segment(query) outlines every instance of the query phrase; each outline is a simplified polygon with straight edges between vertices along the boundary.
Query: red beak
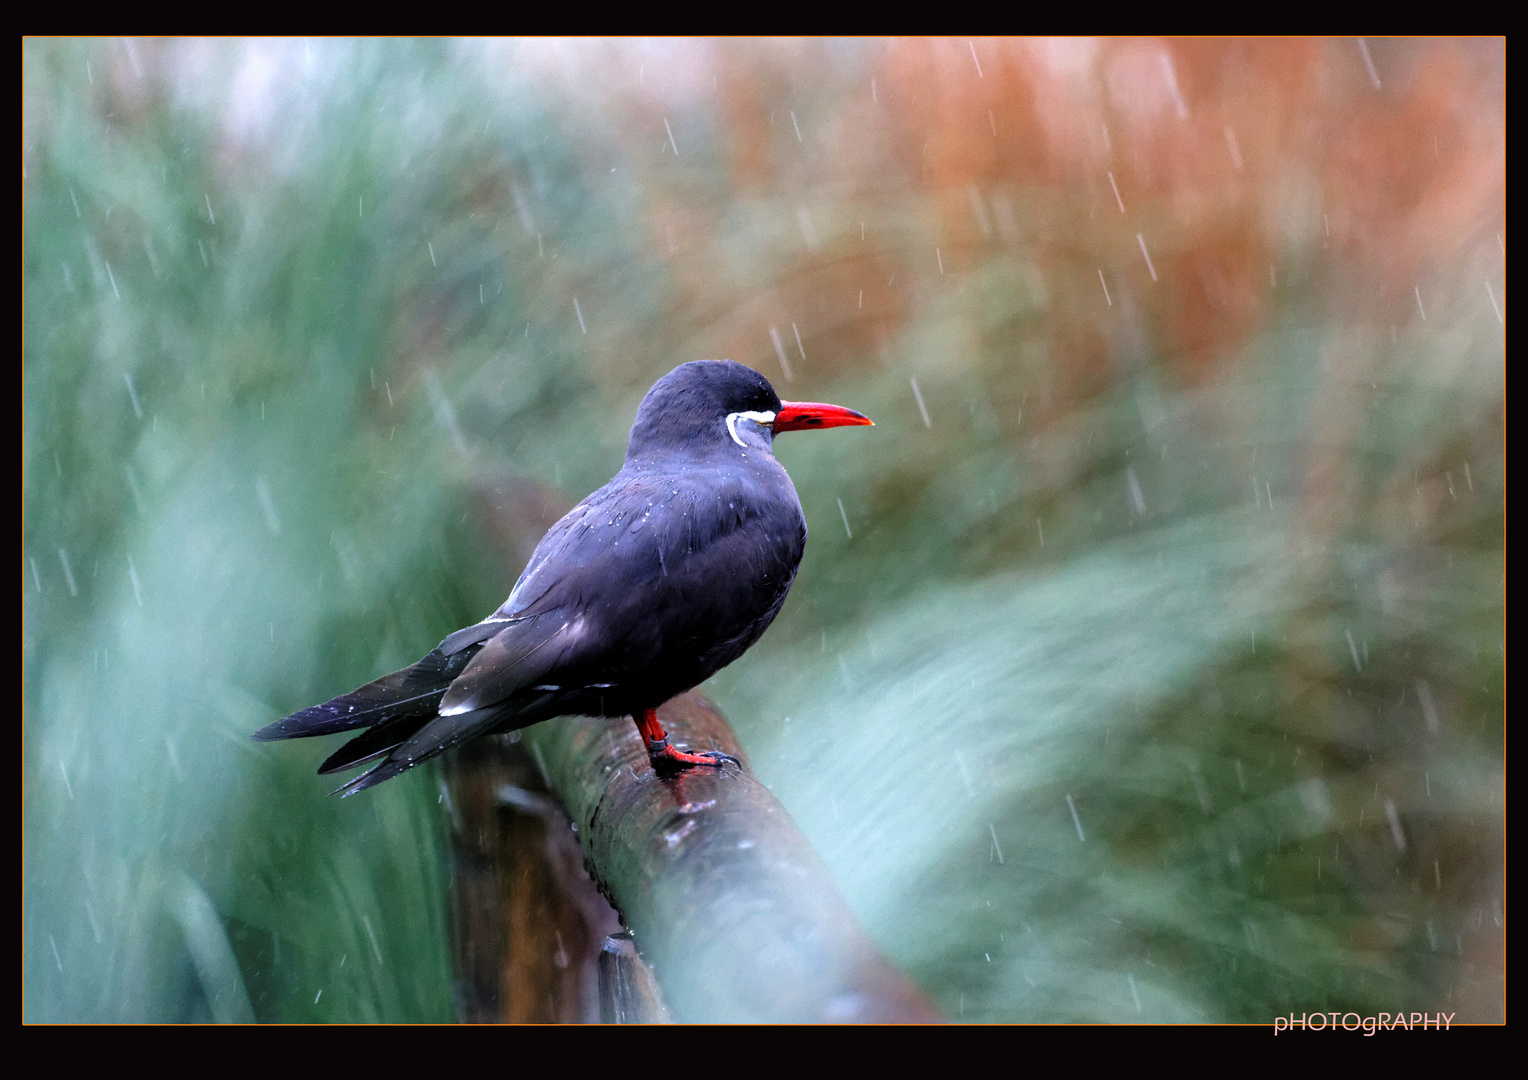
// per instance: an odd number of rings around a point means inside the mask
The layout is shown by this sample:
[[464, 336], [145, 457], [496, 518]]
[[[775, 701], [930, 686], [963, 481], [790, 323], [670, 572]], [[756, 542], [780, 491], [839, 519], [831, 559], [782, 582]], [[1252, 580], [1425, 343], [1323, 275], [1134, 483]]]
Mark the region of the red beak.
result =
[[804, 402], [782, 402], [772, 425], [774, 435], [784, 431], [858, 425], [873, 425], [873, 421], [859, 412], [831, 404]]

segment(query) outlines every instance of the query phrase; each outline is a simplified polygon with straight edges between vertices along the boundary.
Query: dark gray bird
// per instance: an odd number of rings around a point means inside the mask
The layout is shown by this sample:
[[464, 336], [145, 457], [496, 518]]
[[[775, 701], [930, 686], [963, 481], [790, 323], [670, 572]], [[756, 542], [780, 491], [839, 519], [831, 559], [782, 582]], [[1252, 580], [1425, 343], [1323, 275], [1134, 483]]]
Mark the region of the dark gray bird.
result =
[[657, 706], [699, 684], [743, 654], [775, 619], [797, 573], [807, 532], [797, 492], [772, 451], [773, 436], [784, 431], [873, 423], [860, 413], [831, 404], [782, 402], [763, 375], [732, 361], [699, 361], [682, 365], [655, 383], [638, 408], [622, 470], [555, 524], [541, 540], [506, 602], [487, 619], [449, 635], [421, 662], [274, 723], [252, 736], [263, 741], [365, 730], [323, 762], [322, 774], [381, 759], [337, 790], [347, 796], [398, 775], [445, 750], [479, 735], [509, 731], [560, 715], [632, 716], [657, 768], [715, 765], [736, 760], [715, 751], [692, 753], [671, 745], [656, 716]]

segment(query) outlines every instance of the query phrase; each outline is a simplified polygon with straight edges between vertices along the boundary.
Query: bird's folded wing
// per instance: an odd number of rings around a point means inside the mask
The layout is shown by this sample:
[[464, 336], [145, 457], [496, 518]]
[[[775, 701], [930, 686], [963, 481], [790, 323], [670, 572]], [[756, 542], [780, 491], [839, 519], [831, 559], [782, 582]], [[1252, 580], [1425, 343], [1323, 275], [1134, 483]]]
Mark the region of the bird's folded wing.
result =
[[589, 506], [587, 501], [577, 505], [552, 526], [537, 545], [505, 603], [486, 622], [524, 617], [557, 605], [554, 597], [549, 603], [538, 603], [547, 600], [547, 593], [559, 583], [569, 561], [577, 562], [579, 548], [599, 538], [591, 535], [593, 523], [589, 518]]
[[665, 558], [672, 559], [709, 539], [716, 526], [697, 523], [692, 502], [676, 488], [672, 478], [629, 474], [625, 469], [557, 522], [538, 544], [506, 602], [486, 622], [530, 617], [561, 609], [574, 609], [582, 602], [612, 589], [646, 584], [667, 573]]
[[727, 663], [762, 631], [789, 588], [805, 534], [798, 511], [777, 518], [757, 513], [753, 493], [744, 487], [715, 489], [699, 500], [669, 479], [623, 473], [560, 521], [542, 540], [506, 604], [489, 619], [442, 641], [445, 651], [492, 635], [447, 689], [438, 709], [442, 718], [488, 708], [539, 688], [569, 690], [616, 681], [647, 667], [664, 648], [679, 647], [726, 654], [718, 663]]
[[554, 612], [510, 623], [487, 642], [449, 687], [440, 703], [439, 712], [442, 717], [450, 717], [495, 706], [517, 694], [534, 688], [549, 672], [568, 663], [581, 646], [586, 646], [586, 620], [580, 616], [569, 618], [562, 612]]
[[486, 640], [503, 630], [512, 620], [502, 617], [498, 613], [478, 623], [454, 632], [441, 641], [436, 650], [446, 656], [452, 656], [470, 646]]

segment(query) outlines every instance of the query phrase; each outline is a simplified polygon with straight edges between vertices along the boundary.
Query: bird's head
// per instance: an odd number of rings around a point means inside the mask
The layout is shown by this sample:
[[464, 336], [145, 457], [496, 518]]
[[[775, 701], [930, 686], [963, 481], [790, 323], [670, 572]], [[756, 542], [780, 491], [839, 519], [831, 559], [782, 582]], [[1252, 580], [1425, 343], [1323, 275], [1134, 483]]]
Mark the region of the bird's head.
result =
[[745, 365], [728, 360], [703, 360], [680, 365], [653, 385], [638, 408], [627, 451], [627, 460], [677, 451], [693, 453], [732, 447], [769, 449], [774, 435], [784, 431], [874, 423], [860, 413], [834, 405], [802, 402], [783, 402], [765, 377]]

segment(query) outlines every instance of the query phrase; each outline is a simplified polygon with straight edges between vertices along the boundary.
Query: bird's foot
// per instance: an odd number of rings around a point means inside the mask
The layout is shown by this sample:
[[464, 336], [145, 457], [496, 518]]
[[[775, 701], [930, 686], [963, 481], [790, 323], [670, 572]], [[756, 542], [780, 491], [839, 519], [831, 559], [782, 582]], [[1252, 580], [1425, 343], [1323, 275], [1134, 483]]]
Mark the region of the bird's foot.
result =
[[673, 773], [697, 765], [720, 767], [730, 764], [741, 769], [741, 762], [735, 757], [720, 751], [707, 751], [691, 752], [671, 746], [665, 739], [656, 745], [650, 743], [648, 748], [651, 761], [656, 771], [663, 773]]

